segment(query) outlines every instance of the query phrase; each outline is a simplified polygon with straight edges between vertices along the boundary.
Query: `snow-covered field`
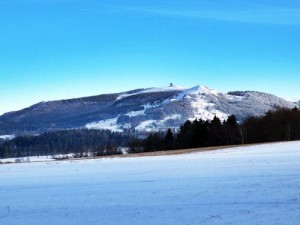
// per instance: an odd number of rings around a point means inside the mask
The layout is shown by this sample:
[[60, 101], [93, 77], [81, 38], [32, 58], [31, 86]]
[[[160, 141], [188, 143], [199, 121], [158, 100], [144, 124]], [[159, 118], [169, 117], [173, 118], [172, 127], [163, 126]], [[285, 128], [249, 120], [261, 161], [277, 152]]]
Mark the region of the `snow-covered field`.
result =
[[145, 225], [200, 225], [204, 224], [273, 225], [300, 225], [300, 142], [290, 142], [255, 146], [181, 155], [127, 158], [112, 158], [92, 160], [50, 162], [0, 165], [0, 225], [82, 225]]

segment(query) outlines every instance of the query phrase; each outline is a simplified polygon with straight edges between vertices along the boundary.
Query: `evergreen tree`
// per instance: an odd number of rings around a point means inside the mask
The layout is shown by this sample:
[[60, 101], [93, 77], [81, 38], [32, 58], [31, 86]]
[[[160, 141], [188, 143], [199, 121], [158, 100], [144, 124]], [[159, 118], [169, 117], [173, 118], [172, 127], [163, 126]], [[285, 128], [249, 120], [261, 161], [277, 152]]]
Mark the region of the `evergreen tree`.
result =
[[209, 125], [209, 146], [213, 146], [224, 145], [223, 134], [223, 129], [222, 124], [219, 118], [215, 116], [214, 115], [213, 121], [212, 119]]
[[225, 143], [223, 144], [230, 145], [238, 144], [242, 143], [242, 137], [241, 130], [234, 115], [230, 115], [224, 123], [224, 137]]
[[179, 131], [177, 137], [177, 147], [180, 148], [191, 148], [192, 146], [192, 124], [188, 119], [184, 124], [180, 126]]
[[174, 149], [175, 145], [174, 147], [175, 142], [174, 144], [175, 139], [173, 133], [170, 128], [167, 131], [167, 132], [164, 138], [165, 148], [165, 149], [170, 150]]

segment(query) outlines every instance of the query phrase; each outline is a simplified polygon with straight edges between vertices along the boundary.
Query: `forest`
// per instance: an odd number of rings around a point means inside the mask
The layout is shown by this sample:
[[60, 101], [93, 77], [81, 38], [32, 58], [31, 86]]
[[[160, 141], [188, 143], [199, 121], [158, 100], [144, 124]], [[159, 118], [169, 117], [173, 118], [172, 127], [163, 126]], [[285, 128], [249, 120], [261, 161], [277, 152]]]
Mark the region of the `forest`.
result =
[[118, 149], [119, 146], [126, 146], [131, 138], [130, 134], [113, 132], [106, 130], [96, 130], [80, 129], [78, 130], [68, 130], [49, 132], [35, 136], [20, 136], [10, 140], [4, 141], [0, 146], [0, 158], [17, 157], [37, 156], [46, 155], [54, 155], [74, 153], [79, 157], [83, 156], [87, 153], [91, 153], [95, 156], [112, 155], [121, 153]]
[[85, 153], [90, 153], [94, 156], [98, 156], [120, 154], [119, 147], [129, 147], [129, 153], [134, 153], [192, 148], [218, 146], [283, 141], [300, 140], [300, 111], [296, 108], [291, 109], [280, 108], [267, 112], [264, 116], [250, 117], [240, 123], [236, 119], [235, 115], [230, 115], [225, 121], [221, 121], [216, 115], [212, 120], [205, 121], [201, 119], [197, 119], [193, 121], [188, 120], [183, 124], [177, 130], [169, 128], [166, 132], [151, 133], [144, 138], [136, 138], [137, 133], [123, 133], [113, 132], [106, 130], [92, 130], [84, 129], [49, 132], [35, 136], [20, 136], [13, 139], [0, 142], [0, 158], [66, 154], [73, 153], [83, 157]]
[[215, 116], [211, 121], [207, 120], [197, 119], [193, 121], [187, 121], [176, 131], [168, 129], [166, 133], [151, 133], [145, 140], [137, 139], [132, 140], [129, 144], [130, 152], [134, 153], [141, 152], [146, 152], [164, 150], [170, 150], [192, 148], [233, 145], [283, 141], [300, 140], [300, 111], [296, 108], [291, 109], [279, 108], [275, 110], [269, 111], [264, 116], [250, 117], [239, 123], [238, 123], [234, 115], [229, 116], [227, 120], [222, 121]]

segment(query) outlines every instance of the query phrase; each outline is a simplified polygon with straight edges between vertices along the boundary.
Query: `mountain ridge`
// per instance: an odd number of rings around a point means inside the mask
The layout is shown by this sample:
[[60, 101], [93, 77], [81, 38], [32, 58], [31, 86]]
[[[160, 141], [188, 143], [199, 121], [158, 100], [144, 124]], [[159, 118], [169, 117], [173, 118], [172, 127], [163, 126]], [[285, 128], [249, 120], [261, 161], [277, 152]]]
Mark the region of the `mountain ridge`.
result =
[[0, 135], [8, 135], [39, 134], [43, 132], [56, 130], [84, 128], [93, 129], [109, 129], [115, 131], [133, 130], [150, 132], [153, 131], [165, 130], [169, 127], [173, 128], [177, 128], [187, 119], [192, 120], [201, 118], [205, 120], [218, 116], [222, 120], [226, 119], [230, 114], [235, 114], [240, 121], [249, 116], [257, 116], [277, 107], [292, 108], [300, 104], [285, 100], [274, 95], [262, 92], [252, 91], [242, 91], [220, 92], [202, 85], [198, 85], [192, 88], [188, 88], [171, 85], [169, 87], [149, 88], [141, 88], [119, 93], [103, 94], [79, 98], [58, 100], [38, 103], [18, 111], [10, 112], [3, 114], [0, 118]]

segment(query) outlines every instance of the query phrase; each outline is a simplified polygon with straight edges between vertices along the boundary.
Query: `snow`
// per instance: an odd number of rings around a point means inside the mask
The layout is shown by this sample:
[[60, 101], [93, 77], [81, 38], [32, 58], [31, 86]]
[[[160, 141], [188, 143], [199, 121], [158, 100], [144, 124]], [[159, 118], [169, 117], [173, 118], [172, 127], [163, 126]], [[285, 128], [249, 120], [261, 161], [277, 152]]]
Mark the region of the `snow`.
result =
[[176, 120], [181, 119], [182, 116], [179, 114], [175, 114], [167, 116], [160, 120], [146, 120], [142, 122], [137, 126], [136, 125], [135, 130], [139, 131], [156, 132], [161, 130], [161, 127], [165, 127], [164, 124], [169, 121], [172, 120]]
[[204, 120], [211, 120], [216, 116], [221, 120], [225, 120], [230, 116], [220, 111], [215, 109], [213, 103], [209, 103], [204, 97], [200, 95], [196, 96], [193, 96], [193, 98], [191, 101], [191, 106], [193, 107], [194, 111], [194, 118], [190, 119], [192, 120], [197, 119], [195, 118], [200, 119], [200, 118]]
[[189, 101], [192, 108], [193, 108], [194, 116], [193, 118], [189, 118], [189, 120], [200, 119], [200, 118], [204, 120], [212, 120], [216, 115], [219, 119], [223, 120], [227, 119], [229, 115], [220, 111], [220, 110], [215, 109], [215, 104], [208, 101], [207, 100], [206, 96], [202, 94], [207, 94], [213, 96], [218, 97], [218, 95], [222, 93], [204, 86], [200, 85], [183, 91], [180, 95], [178, 95], [176, 100], [182, 99], [185, 98]]
[[188, 89], [184, 91], [187, 94], [196, 94], [203, 93], [215, 95], [218, 95], [220, 92], [217, 91], [209, 88], [205, 86], [201, 85], [197, 85], [199, 86], [196, 86], [192, 88]]
[[145, 115], [145, 109], [137, 111], [131, 111], [128, 113], [124, 115], [126, 115], [130, 117], [133, 117], [141, 115]]
[[15, 138], [15, 135], [0, 135], [0, 139], [11, 140], [11, 139]]
[[[242, 121], [245, 117], [262, 115], [275, 106], [285, 107], [293, 107], [297, 104], [291, 104], [273, 95], [257, 92], [245, 91], [247, 92], [235, 91], [226, 93], [215, 90], [202, 85], [189, 88], [174, 86], [143, 89], [130, 92], [119, 93], [117, 100], [124, 99], [121, 104], [124, 109], [116, 118], [107, 119], [86, 124], [85, 128], [96, 129], [106, 129], [114, 131], [121, 131], [125, 129], [135, 129], [139, 131], [153, 132], [165, 130], [169, 128], [177, 128], [187, 120], [192, 121], [196, 119], [211, 120], [216, 116], [222, 121], [226, 120], [230, 114], [235, 115], [238, 121]], [[130, 99], [130, 107], [126, 109], [126, 97], [147, 93], [173, 91], [178, 90], [173, 96], [166, 98], [162, 95], [157, 101], [153, 102], [144, 101], [145, 96], [141, 96], [143, 104], [137, 103], [135, 108], [138, 111], [132, 111], [132, 103]], [[181, 115], [175, 119], [170, 118], [175, 114]]]
[[174, 91], [178, 90], [180, 90], [178, 91], [187, 89], [185, 87], [177, 86], [170, 86], [166, 87], [157, 87], [144, 89], [144, 90], [129, 94], [120, 94], [116, 100], [121, 100], [121, 99], [136, 95], [147, 93], [160, 92]]
[[[0, 159], [0, 163], [22, 163], [39, 162], [53, 161], [56, 159], [71, 158], [69, 159], [74, 158], [74, 155], [76, 155], [71, 153], [69, 154], [59, 154], [51, 156], [32, 156], [26, 157], [8, 158]], [[90, 154], [89, 156], [91, 156]]]
[[[190, 104], [193, 110], [194, 116], [189, 118], [186, 118], [192, 121], [196, 119], [211, 120], [216, 116], [220, 119], [222, 120], [226, 120], [227, 119], [229, 115], [221, 111], [216, 109], [215, 104], [208, 101], [206, 95], [215, 96], [213, 97], [218, 98], [220, 94], [221, 95], [231, 100], [233, 99], [233, 97], [209, 88], [205, 86], [201, 85], [199, 85], [192, 88], [183, 90], [182, 92], [178, 94], [171, 98], [167, 99], [163, 102], [163, 104], [167, 104], [171, 102], [180, 101], [184, 100]], [[242, 98], [237, 96], [236, 100], [242, 100]]]
[[147, 109], [158, 107], [161, 105], [158, 104], [152, 104], [148, 103], [143, 105], [142, 104], [143, 110], [133, 111], [128, 112], [130, 113], [124, 114], [130, 117], [133, 117], [142, 115], [146, 115], [146, 113], [145, 113]]
[[282, 99], [284, 99], [284, 100], [294, 103], [296, 103], [300, 101], [300, 99], [298, 98], [287, 97]]
[[0, 163], [7, 163], [22, 162], [22, 163], [25, 162], [42, 162], [55, 160], [50, 156], [43, 156], [37, 157], [37, 156], [35, 157], [26, 157], [14, 158], [10, 158], [0, 159]]
[[97, 129], [110, 130], [116, 132], [122, 132], [122, 131], [117, 124], [118, 117], [109, 119], [103, 120], [101, 120], [97, 122], [95, 122], [89, 123], [85, 125], [85, 128], [90, 129]]
[[135, 128], [138, 131], [145, 131], [149, 132], [154, 130], [155, 128], [156, 122], [157, 124], [157, 120], [146, 120], [142, 122]]
[[300, 142], [289, 142], [228, 149], [208, 152], [169, 156], [142, 157], [130, 158], [109, 158], [93, 160], [66, 161], [22, 164], [9, 164], [0, 166], [1, 181], [0, 186], [0, 224], [7, 225], [48, 225], [52, 224], [77, 225], [103, 224], [108, 225], [120, 224], [125, 225], [139, 224], [152, 225], [174, 225], [237, 224], [250, 225], [254, 224], [275, 225], [299, 225], [300, 205]]

